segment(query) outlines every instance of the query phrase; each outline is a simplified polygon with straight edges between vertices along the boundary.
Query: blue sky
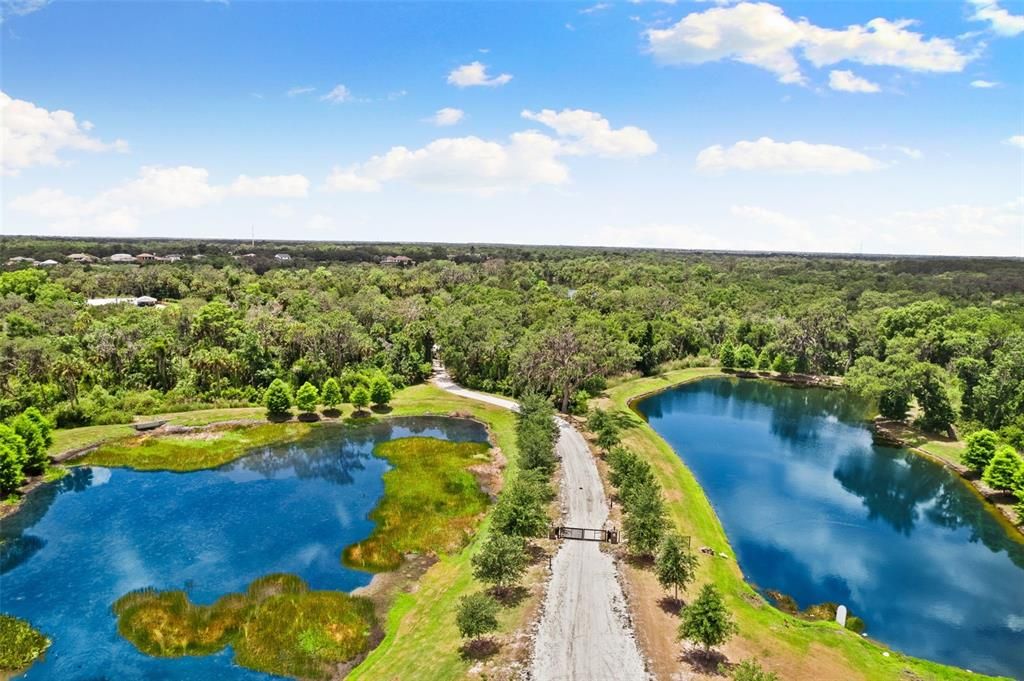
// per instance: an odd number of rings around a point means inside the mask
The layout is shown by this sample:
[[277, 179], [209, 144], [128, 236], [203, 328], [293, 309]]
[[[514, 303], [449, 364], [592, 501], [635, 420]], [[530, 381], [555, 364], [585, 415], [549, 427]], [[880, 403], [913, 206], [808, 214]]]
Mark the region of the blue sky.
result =
[[0, 87], [3, 92], [3, 233], [133, 236], [248, 237], [359, 240], [456, 241], [1024, 256], [1024, 1], [1012, 0], [883, 3], [867, 2], [380, 3], [160, 2], [115, 3], [20, 0], [3, 3]]

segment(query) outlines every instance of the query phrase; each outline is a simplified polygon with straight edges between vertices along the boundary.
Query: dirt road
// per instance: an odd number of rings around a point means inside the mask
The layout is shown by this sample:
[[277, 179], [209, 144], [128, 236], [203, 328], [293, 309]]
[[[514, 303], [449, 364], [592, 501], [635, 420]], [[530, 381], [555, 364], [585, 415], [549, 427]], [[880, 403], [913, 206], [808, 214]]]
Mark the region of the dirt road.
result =
[[[539, 681], [631, 681], [649, 678], [633, 634], [623, 593], [614, 561], [593, 542], [567, 540], [562, 542], [552, 562], [552, 574], [535, 643], [531, 677]], [[560, 491], [564, 525], [577, 527], [602, 528], [607, 518], [608, 508], [598, 471], [584, 439], [567, 421], [558, 418], [559, 438], [556, 446], [562, 468], [562, 487]], [[515, 410], [518, 406], [514, 401], [465, 389], [454, 383], [442, 368], [433, 377], [437, 386], [452, 393]]]

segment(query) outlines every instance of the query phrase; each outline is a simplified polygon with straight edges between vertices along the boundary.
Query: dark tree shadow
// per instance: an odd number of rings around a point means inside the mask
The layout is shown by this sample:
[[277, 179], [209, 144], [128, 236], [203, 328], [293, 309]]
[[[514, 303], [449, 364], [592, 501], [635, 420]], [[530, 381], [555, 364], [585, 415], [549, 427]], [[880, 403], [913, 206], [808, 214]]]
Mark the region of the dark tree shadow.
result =
[[532, 543], [528, 543], [526, 549], [529, 559], [530, 564], [537, 564], [551, 557], [551, 555], [541, 547]]
[[628, 554], [625, 560], [634, 568], [647, 570], [652, 569], [654, 565], [654, 557], [650, 555], [636, 555]]
[[460, 647], [459, 651], [462, 658], [466, 660], [480, 660], [485, 659], [494, 655], [499, 651], [500, 645], [494, 640], [490, 638], [478, 638], [467, 642]]
[[393, 408], [389, 405], [373, 405], [371, 408], [374, 413], [381, 414], [387, 414], [392, 412]]
[[339, 418], [342, 414], [341, 410], [334, 408], [329, 409], [324, 409], [322, 413], [325, 417], [332, 418]]
[[680, 659], [688, 664], [693, 668], [698, 671], [705, 674], [715, 676], [726, 676], [729, 668], [727, 659], [725, 655], [715, 650], [709, 650], [699, 647], [690, 647], [681, 654]]
[[353, 421], [364, 421], [371, 418], [373, 414], [370, 410], [366, 410], [356, 409], [350, 416], [348, 420]]
[[266, 418], [269, 422], [276, 423], [283, 423], [292, 420], [293, 416], [290, 412], [286, 414], [268, 414]]
[[311, 422], [316, 422], [320, 420], [320, 416], [314, 412], [305, 412], [299, 414], [298, 419], [299, 421], [308, 423]]
[[514, 607], [520, 604], [529, 594], [529, 590], [525, 587], [521, 585], [504, 587], [494, 586], [487, 590], [491, 596], [505, 607]]
[[671, 615], [679, 615], [684, 605], [684, 600], [667, 595], [658, 600], [659, 607], [665, 612]]

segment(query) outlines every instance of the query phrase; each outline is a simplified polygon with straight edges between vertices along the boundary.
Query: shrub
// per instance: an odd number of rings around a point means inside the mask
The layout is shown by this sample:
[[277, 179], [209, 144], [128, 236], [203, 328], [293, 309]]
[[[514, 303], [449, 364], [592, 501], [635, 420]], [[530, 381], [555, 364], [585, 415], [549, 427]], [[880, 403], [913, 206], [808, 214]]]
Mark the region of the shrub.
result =
[[369, 390], [361, 385], [357, 385], [352, 391], [350, 395], [350, 401], [356, 409], [360, 411], [366, 408], [370, 403], [371, 396]]
[[329, 409], [334, 409], [343, 401], [340, 387], [336, 379], [332, 378], [328, 378], [323, 384], [321, 392], [321, 400], [325, 407]]
[[53, 437], [52, 433], [53, 427], [53, 423], [46, 419], [41, 412], [34, 406], [25, 410], [24, 415], [28, 418], [35, 422], [43, 438], [45, 447], [50, 447], [53, 443]]
[[772, 370], [781, 374], [789, 374], [793, 372], [795, 367], [795, 362], [792, 357], [783, 353], [779, 353], [774, 359], [772, 363]]
[[1014, 488], [1020, 471], [1024, 466], [1024, 462], [1010, 445], [1002, 445], [996, 451], [988, 465], [985, 469], [982, 478], [985, 483], [994, 489], [1007, 491]]
[[[23, 459], [18, 449], [8, 442], [0, 438], [0, 494], [7, 494], [14, 491], [24, 482]], [[1, 424], [0, 428], [6, 428]]]
[[729, 368], [735, 366], [736, 360], [735, 350], [731, 341], [725, 341], [722, 345], [719, 352], [719, 362], [722, 367]]
[[379, 377], [372, 382], [370, 392], [372, 401], [375, 405], [382, 406], [386, 405], [391, 401], [394, 390], [390, 381], [387, 378]]
[[770, 671], [764, 670], [756, 660], [745, 660], [736, 665], [732, 672], [732, 677], [733, 681], [779, 681], [779, 676], [775, 673]]
[[47, 449], [44, 437], [36, 422], [23, 413], [11, 420], [10, 425], [25, 444], [25, 458], [23, 466], [25, 473], [33, 475], [41, 474], [45, 469], [48, 462]]
[[978, 473], [984, 471], [995, 454], [998, 444], [997, 434], [987, 429], [979, 429], [966, 437], [966, 447], [961, 457], [962, 463]]
[[307, 413], [315, 412], [319, 398], [319, 393], [316, 387], [307, 381], [299, 389], [296, 394], [296, 404], [301, 411]]
[[264, 396], [264, 404], [267, 411], [267, 415], [271, 417], [289, 414], [292, 404], [292, 395], [291, 390], [287, 384], [281, 379], [275, 379], [266, 390]]
[[736, 367], [743, 369], [752, 369], [756, 367], [758, 359], [755, 350], [749, 344], [743, 343], [736, 352], [734, 358]]

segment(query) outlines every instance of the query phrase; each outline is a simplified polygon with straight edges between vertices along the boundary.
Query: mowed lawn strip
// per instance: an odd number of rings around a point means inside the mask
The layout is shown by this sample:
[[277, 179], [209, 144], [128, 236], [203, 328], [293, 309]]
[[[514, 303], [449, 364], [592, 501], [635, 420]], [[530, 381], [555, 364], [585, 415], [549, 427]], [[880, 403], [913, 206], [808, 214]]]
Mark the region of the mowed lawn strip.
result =
[[745, 582], [723, 528], [710, 502], [694, 476], [668, 444], [646, 423], [630, 410], [629, 403], [640, 396], [721, 373], [715, 369], [700, 368], [674, 371], [657, 376], [626, 381], [609, 388], [607, 399], [600, 400], [600, 405], [633, 414], [636, 425], [621, 432], [623, 444], [651, 462], [665, 491], [671, 521], [682, 534], [691, 536], [694, 548], [706, 545], [728, 555], [729, 559], [701, 559], [697, 585], [711, 581], [723, 592], [739, 626], [740, 636], [752, 642], [753, 648], [764, 651], [763, 658], [766, 662], [789, 658], [804, 662], [804, 666], [813, 669], [815, 652], [812, 647], [823, 646], [837, 653], [834, 657], [849, 670], [846, 678], [863, 678], [880, 681], [902, 678], [913, 678], [936, 681], [989, 678], [952, 667], [910, 657], [894, 651], [883, 657], [886, 649], [830, 622], [806, 621], [788, 615], [764, 603], [749, 584]]

